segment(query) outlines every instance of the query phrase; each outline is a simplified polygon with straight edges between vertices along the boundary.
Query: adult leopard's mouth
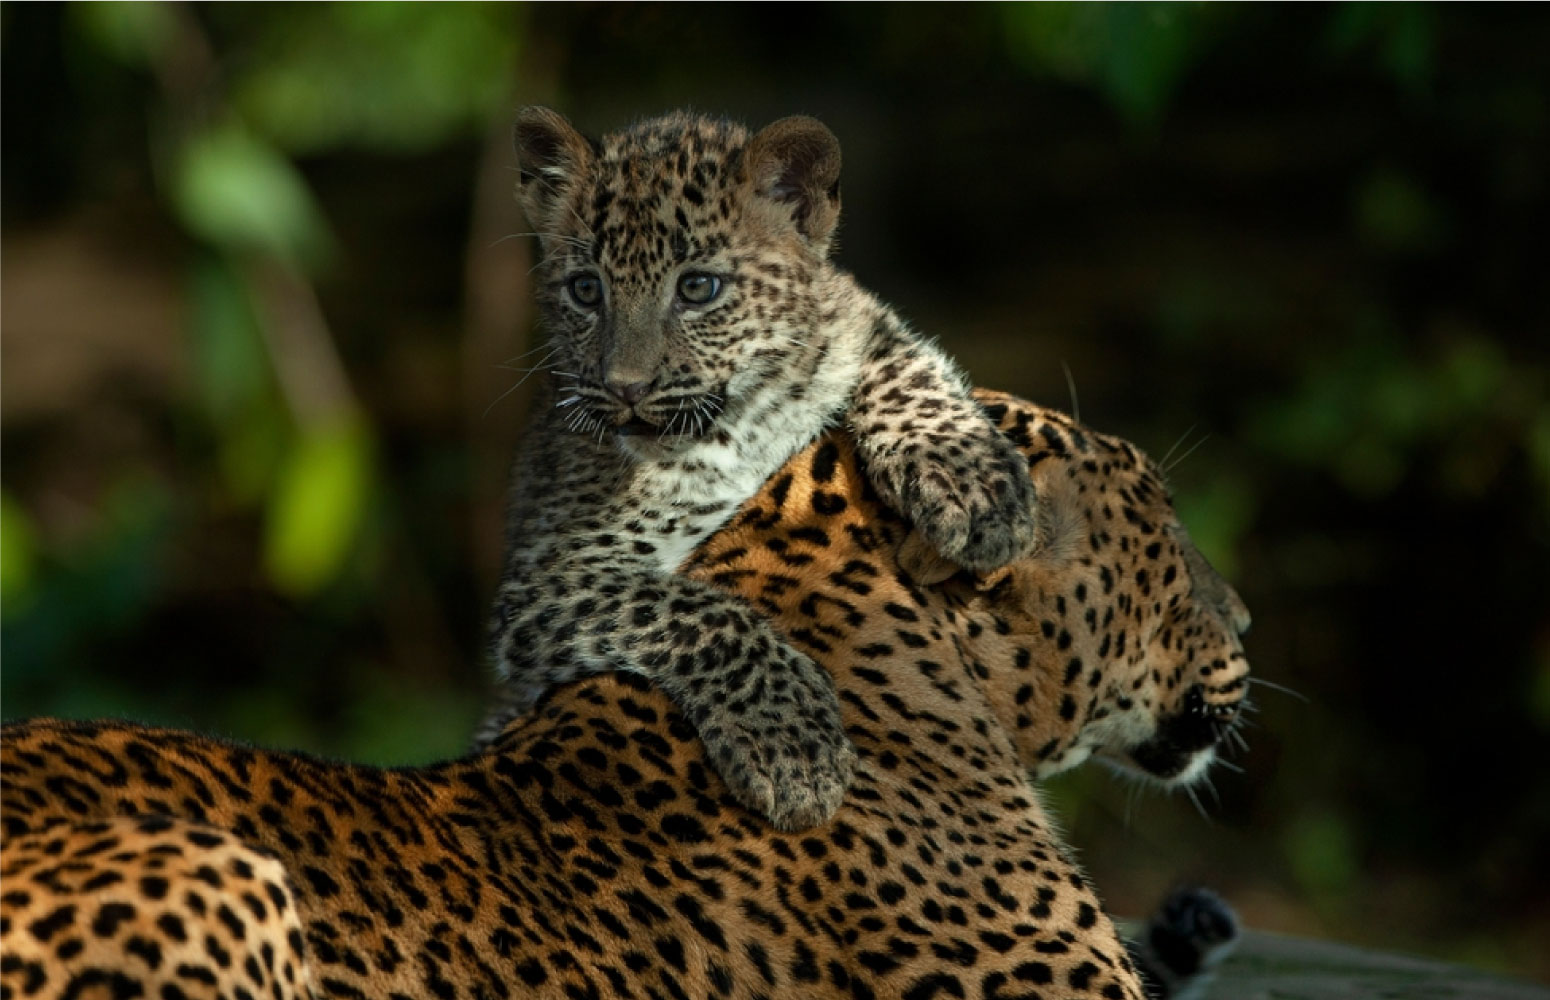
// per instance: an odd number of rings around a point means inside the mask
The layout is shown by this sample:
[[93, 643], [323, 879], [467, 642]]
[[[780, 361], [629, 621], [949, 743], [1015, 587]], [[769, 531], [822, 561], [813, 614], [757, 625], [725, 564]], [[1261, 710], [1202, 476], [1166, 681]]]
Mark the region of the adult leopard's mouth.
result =
[[1216, 758], [1218, 749], [1228, 732], [1234, 711], [1207, 707], [1201, 688], [1197, 685], [1187, 691], [1181, 711], [1162, 720], [1150, 738], [1111, 758], [1119, 767], [1171, 786], [1192, 784], [1204, 776]]
[[1193, 783], [1208, 771], [1216, 756], [1215, 743], [1202, 747], [1179, 746], [1165, 739], [1157, 739], [1128, 750], [1126, 763], [1150, 778], [1168, 785], [1185, 785]]

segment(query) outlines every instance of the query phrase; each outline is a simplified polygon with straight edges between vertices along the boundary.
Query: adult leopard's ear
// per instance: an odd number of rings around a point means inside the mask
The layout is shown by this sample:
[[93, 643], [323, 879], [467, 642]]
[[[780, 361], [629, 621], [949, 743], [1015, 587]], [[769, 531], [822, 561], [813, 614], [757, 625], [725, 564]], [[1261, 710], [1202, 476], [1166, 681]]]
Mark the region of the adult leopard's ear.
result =
[[940, 583], [956, 574], [960, 567], [946, 559], [919, 531], [910, 531], [895, 553], [898, 564], [915, 582], [927, 586], [932, 586]]
[[[938, 550], [918, 530], [911, 530], [895, 553], [898, 564], [916, 583], [926, 586], [936, 586], [964, 572], [964, 568], [942, 556]], [[1010, 567], [1002, 567], [985, 573], [971, 574], [975, 590], [986, 591], [993, 590], [1012, 575]]]
[[782, 207], [801, 234], [822, 254], [826, 254], [839, 217], [841, 156], [839, 141], [827, 127], [815, 119], [804, 116], [794, 116], [775, 121], [752, 138], [744, 154], [746, 172], [756, 194]]
[[514, 125], [513, 136], [519, 167], [518, 197], [531, 224], [540, 231], [549, 230], [551, 213], [567, 189], [590, 168], [593, 156], [592, 145], [562, 115], [545, 107], [531, 106], [521, 110]]

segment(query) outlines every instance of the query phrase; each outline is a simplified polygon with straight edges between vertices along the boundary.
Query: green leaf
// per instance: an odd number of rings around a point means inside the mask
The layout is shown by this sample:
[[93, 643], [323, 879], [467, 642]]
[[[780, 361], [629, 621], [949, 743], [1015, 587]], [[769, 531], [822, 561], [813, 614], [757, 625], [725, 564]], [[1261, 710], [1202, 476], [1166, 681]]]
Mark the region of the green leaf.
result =
[[273, 147], [234, 125], [225, 125], [191, 139], [181, 151], [173, 187], [173, 201], [181, 221], [193, 233], [225, 251], [264, 251], [305, 271], [315, 270], [331, 253], [331, 240], [321, 213], [303, 179], [293, 165]]
[[1437, 366], [1435, 396], [1441, 405], [1448, 408], [1448, 416], [1477, 413], [1503, 407], [1513, 375], [1512, 366], [1498, 342], [1481, 336], [1458, 339], [1451, 345]]
[[1132, 122], [1150, 124], [1158, 120], [1175, 90], [1194, 53], [1197, 30], [1197, 16], [1184, 6], [1174, 4], [1126, 3], [1109, 6], [1109, 39], [1102, 68], [1102, 82], [1111, 99]]
[[271, 363], [247, 283], [222, 255], [208, 252], [195, 261], [189, 280], [191, 308], [190, 336], [196, 384], [217, 438], [217, 464], [226, 497], [247, 509], [263, 504], [291, 435], [291, 419], [276, 384]]
[[290, 436], [290, 418], [275, 405], [254, 408], [244, 419], [234, 421], [221, 429], [218, 456], [221, 484], [230, 500], [247, 510], [262, 505], [269, 494], [278, 468], [285, 459]]
[[1529, 690], [1526, 702], [1530, 717], [1541, 730], [1550, 731], [1550, 643], [1540, 650], [1538, 661], [1529, 677]]
[[1429, 4], [1360, 2], [1340, 5], [1331, 21], [1328, 38], [1331, 50], [1340, 54], [1349, 54], [1372, 45], [1381, 67], [1400, 88], [1414, 95], [1421, 94], [1429, 87], [1436, 64], [1435, 52], [1438, 29], [1436, 12]]
[[1020, 4], [1004, 7], [1005, 25], [1014, 56], [1020, 57], [1029, 70], [1097, 88], [1133, 125], [1148, 126], [1156, 124], [1203, 44], [1208, 27], [1227, 14], [1211, 5], [1142, 3]]
[[18, 501], [8, 493], [0, 493], [0, 607], [8, 617], [25, 608], [29, 601], [36, 577], [36, 532], [30, 517]]
[[1306, 890], [1328, 896], [1339, 895], [1357, 876], [1359, 868], [1355, 846], [1346, 823], [1338, 816], [1328, 811], [1313, 810], [1302, 813], [1291, 825], [1285, 837], [1285, 847], [1294, 875]]
[[[4, 628], [0, 630], [0, 654], [8, 686], [36, 684], [68, 688], [77, 687], [59, 672], [74, 652], [139, 623], [164, 595], [173, 529], [177, 519], [177, 500], [166, 484], [145, 471], [135, 470], [119, 478], [96, 502], [88, 528], [65, 542], [37, 532], [29, 538], [48, 558], [35, 560], [25, 600], [6, 603]], [[0, 529], [10, 534], [26, 521], [8, 506]], [[5, 540], [7, 560], [22, 554]]]
[[1237, 548], [1253, 524], [1257, 506], [1257, 498], [1251, 484], [1242, 477], [1230, 472], [1214, 473], [1207, 482], [1178, 491], [1175, 504], [1181, 523], [1188, 529], [1191, 539], [1210, 563], [1226, 578], [1236, 578], [1238, 571]]
[[258, 22], [255, 54], [233, 80], [233, 99], [248, 121], [285, 148], [302, 154], [346, 147], [412, 152], [431, 148], [460, 133], [481, 134], [509, 94], [516, 51], [516, 20], [509, 6], [480, 4], [303, 4], [289, 9], [289, 17]]
[[353, 417], [304, 430], [284, 464], [269, 505], [264, 550], [265, 570], [277, 589], [293, 596], [310, 596], [337, 578], [343, 571], [364, 525], [372, 478], [372, 441], [364, 424]]
[[1445, 227], [1432, 198], [1410, 177], [1396, 170], [1378, 169], [1369, 174], [1356, 189], [1354, 210], [1357, 231], [1365, 242], [1382, 249], [1392, 251], [1422, 251], [1438, 246], [1445, 234]]
[[423, 764], [466, 752], [469, 736], [488, 707], [482, 697], [466, 691], [428, 687], [381, 676], [380, 670], [360, 680], [355, 697], [347, 704], [340, 734], [342, 741], [337, 751], [349, 759], [367, 761], [380, 766]]
[[1538, 480], [1541, 492], [1541, 516], [1550, 521], [1550, 405], [1545, 405], [1535, 416], [1527, 432], [1526, 443], [1530, 464]]
[[1364, 427], [1335, 451], [1333, 458], [1333, 470], [1347, 490], [1356, 496], [1375, 499], [1391, 494], [1399, 485], [1407, 470], [1410, 458], [1395, 441], [1370, 428]]
[[66, 8], [73, 25], [83, 37], [114, 59], [127, 65], [145, 66], [170, 44], [177, 31], [174, 12], [166, 3], [146, 2], [73, 3]]
[[190, 274], [191, 336], [197, 386], [208, 410], [221, 425], [242, 418], [256, 400], [268, 394], [272, 386], [269, 361], [247, 286], [228, 264], [216, 254], [205, 254], [194, 265]]

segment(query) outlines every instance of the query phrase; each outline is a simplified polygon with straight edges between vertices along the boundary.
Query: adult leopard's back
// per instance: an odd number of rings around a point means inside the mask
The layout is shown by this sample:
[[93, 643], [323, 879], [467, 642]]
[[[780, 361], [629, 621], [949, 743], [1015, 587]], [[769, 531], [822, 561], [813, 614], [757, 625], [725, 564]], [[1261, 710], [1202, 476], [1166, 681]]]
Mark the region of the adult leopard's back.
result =
[[[1165, 781], [1188, 780], [1205, 768], [1244, 695], [1241, 605], [1186, 541], [1154, 466], [1130, 446], [1014, 400], [989, 398], [989, 410], [1026, 453], [1046, 507], [1041, 554], [994, 575], [957, 574], [928, 589], [897, 562], [908, 527], [876, 504], [843, 437], [821, 442], [789, 464], [687, 568], [745, 596], [836, 674], [847, 730], [860, 756], [856, 784], [833, 823], [805, 835], [783, 835], [735, 803], [708, 762], [693, 729], [642, 679], [622, 673], [567, 686], [505, 732], [486, 753], [435, 767], [387, 770], [339, 765], [132, 725], [40, 722], [7, 728], [3, 742], [6, 863], [19, 839], [135, 813], [160, 812], [215, 828], [281, 860], [291, 880], [313, 981], [326, 996], [1052, 996], [1140, 998], [1140, 986], [1110, 921], [1039, 804], [1027, 772], [1053, 773], [1097, 752]], [[42, 996], [62, 996], [73, 966], [59, 955], [44, 963]], [[950, 571], [907, 545], [905, 561], [924, 577]], [[154, 937], [159, 909], [149, 901], [137, 912], [134, 932]], [[142, 871], [128, 862], [102, 866], [135, 886]]]
[[249, 845], [224, 829], [154, 814], [50, 826], [39, 833], [7, 835], [0, 864], [0, 941], [0, 994], [7, 1000], [32, 996], [177, 998], [307, 1000], [317, 994], [287, 866], [271, 852]]

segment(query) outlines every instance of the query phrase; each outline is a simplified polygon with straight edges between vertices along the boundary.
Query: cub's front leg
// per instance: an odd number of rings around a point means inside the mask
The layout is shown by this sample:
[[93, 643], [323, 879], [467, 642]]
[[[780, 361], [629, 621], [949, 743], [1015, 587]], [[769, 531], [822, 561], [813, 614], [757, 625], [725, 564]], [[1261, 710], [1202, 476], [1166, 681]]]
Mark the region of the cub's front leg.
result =
[[598, 552], [595, 539], [584, 561], [565, 561], [501, 585], [491, 630], [496, 663], [506, 682], [501, 704], [481, 733], [492, 738], [501, 723], [529, 709], [543, 691], [578, 678], [621, 669], [642, 673], [654, 681], [697, 729], [715, 768], [738, 800], [783, 831], [803, 830], [826, 821], [838, 808], [853, 776], [857, 756], [843, 728], [832, 678], [807, 656], [793, 648], [741, 600], [694, 580], [661, 574], [648, 565], [629, 561], [624, 552]]
[[870, 480], [885, 502], [905, 516], [949, 561], [979, 572], [997, 568], [1028, 552], [1035, 545], [1035, 495], [1024, 456], [992, 423], [969, 394], [968, 386], [954, 364], [941, 352], [895, 322], [885, 321], [874, 331], [848, 415]]

